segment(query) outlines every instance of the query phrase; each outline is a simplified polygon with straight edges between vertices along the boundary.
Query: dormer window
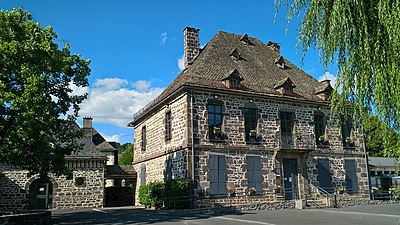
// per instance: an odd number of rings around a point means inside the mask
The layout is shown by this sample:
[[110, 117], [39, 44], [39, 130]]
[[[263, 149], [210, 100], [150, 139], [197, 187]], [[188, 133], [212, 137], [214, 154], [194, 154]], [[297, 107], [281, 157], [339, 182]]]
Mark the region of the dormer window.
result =
[[324, 80], [320, 82], [321, 84], [320, 86], [316, 88], [314, 94], [321, 99], [325, 101], [329, 99], [332, 93], [333, 89], [331, 85], [330, 84], [330, 80]]
[[233, 60], [237, 61], [241, 59], [240, 53], [238, 52], [237, 48], [236, 48], [232, 50], [230, 54], [230, 56], [231, 56]]
[[232, 71], [228, 76], [221, 80], [228, 88], [240, 88], [241, 86], [240, 82], [244, 79], [243, 78], [239, 72], [236, 69]]
[[286, 86], [283, 86], [284, 90], [284, 93], [288, 94], [289, 93], [293, 93], [293, 87], [288, 85], [284, 85]]
[[274, 60], [275, 66], [276, 64], [279, 68], [284, 69], [286, 68], [285, 63], [285, 62], [282, 56], [279, 57]]
[[238, 81], [237, 79], [233, 78], [232, 78], [228, 81], [230, 81], [230, 87], [238, 87], [239, 82]]
[[275, 89], [282, 94], [285, 94], [290, 95], [294, 94], [294, 88], [296, 87], [289, 77], [286, 78], [280, 81], [276, 84], [275, 83], [274, 89]]
[[249, 45], [250, 43], [250, 41], [247, 34], [244, 34], [240, 39], [240, 41], [244, 43], [245, 45]]

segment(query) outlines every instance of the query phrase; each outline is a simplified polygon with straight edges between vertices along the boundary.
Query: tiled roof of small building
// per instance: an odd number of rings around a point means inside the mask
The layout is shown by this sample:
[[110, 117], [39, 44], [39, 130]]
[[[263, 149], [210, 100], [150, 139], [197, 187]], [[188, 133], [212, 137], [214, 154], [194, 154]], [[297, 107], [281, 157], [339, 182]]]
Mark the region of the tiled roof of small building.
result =
[[117, 150], [112, 146], [99, 134], [95, 128], [80, 128], [78, 124], [75, 124], [75, 129], [81, 129], [85, 134], [85, 136], [76, 141], [84, 147], [80, 150], [68, 156], [67, 157], [67, 158], [88, 157], [103, 157], [105, 156], [103, 152]]
[[[315, 94], [315, 90], [321, 86], [321, 83], [297, 67], [286, 59], [282, 57], [285, 63], [284, 68], [277, 66], [275, 60], [281, 57], [279, 53], [260, 41], [256, 38], [248, 37], [249, 42], [244, 44], [242, 35], [219, 31], [202, 50], [196, 58], [191, 63], [188, 68], [184, 69], [170, 85], [156, 98], [143, 109], [135, 114], [133, 123], [142, 116], [167, 97], [184, 85], [188, 86], [214, 88], [217, 89], [230, 89], [221, 82], [232, 70], [236, 69], [243, 78], [241, 85], [246, 92], [275, 95], [283, 95], [274, 89], [274, 85], [288, 77], [296, 87], [294, 90], [296, 98], [321, 101]], [[231, 55], [233, 49], [240, 53], [240, 60], [234, 60]]]

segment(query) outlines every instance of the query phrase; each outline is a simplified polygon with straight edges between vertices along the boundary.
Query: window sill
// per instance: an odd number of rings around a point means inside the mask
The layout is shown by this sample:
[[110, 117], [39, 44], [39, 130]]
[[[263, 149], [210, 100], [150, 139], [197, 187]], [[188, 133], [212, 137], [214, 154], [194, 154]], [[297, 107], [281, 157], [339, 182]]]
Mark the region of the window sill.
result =
[[215, 143], [226, 143], [226, 141], [225, 140], [215, 139], [211, 139], [208, 141]]
[[254, 141], [246, 141], [246, 144], [253, 145], [260, 145], [261, 143], [262, 142]]

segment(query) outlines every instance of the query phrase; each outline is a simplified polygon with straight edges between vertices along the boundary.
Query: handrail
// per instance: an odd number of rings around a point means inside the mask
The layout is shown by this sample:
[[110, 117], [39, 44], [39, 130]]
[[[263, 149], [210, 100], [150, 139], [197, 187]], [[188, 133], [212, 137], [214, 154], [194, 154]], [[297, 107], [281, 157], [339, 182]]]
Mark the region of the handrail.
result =
[[327, 200], [327, 204], [329, 204], [328, 206], [330, 206], [330, 205], [329, 202], [332, 197], [333, 197], [333, 208], [337, 208], [337, 203], [336, 194], [334, 193], [332, 194], [327, 191], [324, 189], [320, 187], [318, 187], [318, 191], [323, 194], [326, 195]]

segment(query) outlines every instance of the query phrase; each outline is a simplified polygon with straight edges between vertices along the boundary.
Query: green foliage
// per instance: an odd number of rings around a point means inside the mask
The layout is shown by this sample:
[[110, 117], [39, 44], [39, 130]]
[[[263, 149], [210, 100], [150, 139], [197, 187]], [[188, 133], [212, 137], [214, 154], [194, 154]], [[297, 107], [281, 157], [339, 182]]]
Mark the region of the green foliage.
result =
[[189, 208], [191, 203], [190, 199], [184, 198], [178, 198], [176, 197], [183, 196], [191, 196], [193, 191], [193, 188], [192, 181], [187, 179], [177, 179], [175, 180], [167, 180], [165, 183], [165, 192], [166, 200], [165, 204], [168, 205], [169, 209], [180, 209]]
[[[89, 61], [84, 59], [79, 55], [70, 53], [70, 47], [67, 43], [61, 49], [55, 42], [57, 36], [53, 31], [52, 27], [42, 27], [37, 23], [33, 21], [32, 17], [28, 12], [21, 9], [15, 9], [11, 11], [0, 11], [0, 134], [0, 162], [10, 164], [28, 170], [32, 173], [38, 173], [44, 175], [51, 171], [57, 174], [68, 173], [64, 156], [80, 148], [77, 139], [83, 135], [76, 126], [75, 119], [79, 110], [79, 104], [85, 99], [87, 94], [79, 95], [72, 93], [71, 84], [79, 88], [88, 86], [87, 76], [90, 74]], [[67, 115], [70, 108], [74, 109], [72, 115]]]
[[[370, 156], [383, 157], [396, 157], [395, 152], [400, 152], [400, 134], [396, 132], [376, 117], [370, 115], [365, 117], [363, 121], [363, 125], [365, 136], [366, 148]], [[384, 139], [385, 133], [388, 138]]]
[[388, 190], [391, 192], [393, 200], [400, 200], [400, 187], [393, 187]]
[[139, 191], [139, 203], [146, 206], [147, 207], [152, 207], [159, 208], [163, 205], [164, 191], [164, 183], [160, 181], [154, 181], [156, 182], [151, 182], [145, 185], [140, 186]]
[[[338, 98], [332, 98], [332, 108], [334, 113], [346, 111], [346, 104], [350, 102], [354, 103], [357, 114], [364, 116], [374, 110], [377, 116], [389, 126], [398, 131], [400, 130], [400, 13], [400, 2], [395, 0], [360, 0], [348, 1], [326, 0], [276, 0], [276, 11], [283, 4], [288, 7], [288, 22], [294, 16], [301, 16], [302, 20], [299, 32], [298, 42], [302, 47], [304, 55], [310, 47], [317, 47], [325, 67], [335, 62], [338, 66], [338, 77], [334, 94], [331, 96], [341, 96]], [[384, 138], [387, 143], [389, 135], [384, 134]], [[398, 151], [394, 154], [400, 155]]]
[[[192, 181], [187, 179], [177, 179], [175, 180], [169, 180], [165, 182], [159, 181], [152, 182], [145, 185], [141, 185], [139, 188], [139, 203], [145, 206], [150, 207], [154, 207], [159, 208], [163, 205], [163, 201], [170, 209], [180, 209], [189, 208], [192, 201], [186, 197], [192, 195]], [[186, 198], [178, 198], [183, 196]]]
[[119, 162], [119, 165], [132, 165], [133, 157], [133, 144], [127, 143], [122, 146], [126, 146], [126, 147], [123, 152], [118, 162]]

